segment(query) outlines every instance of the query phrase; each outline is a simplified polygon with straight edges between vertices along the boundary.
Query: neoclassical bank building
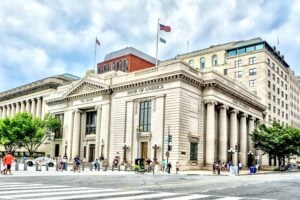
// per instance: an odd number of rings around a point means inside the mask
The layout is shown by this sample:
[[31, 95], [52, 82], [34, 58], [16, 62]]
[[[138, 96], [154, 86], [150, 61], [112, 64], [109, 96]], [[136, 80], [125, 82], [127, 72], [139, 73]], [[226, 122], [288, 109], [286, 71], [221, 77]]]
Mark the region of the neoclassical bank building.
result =
[[89, 163], [97, 158], [106, 159], [110, 163], [117, 157], [121, 163], [125, 161], [133, 163], [136, 158], [149, 158], [159, 163], [164, 159], [169, 161], [174, 165], [178, 161], [182, 169], [199, 169], [209, 167], [216, 161], [226, 162], [235, 160], [238, 154], [240, 160], [246, 167], [247, 161], [247, 155], [252, 152], [259, 158], [259, 152], [253, 149], [249, 135], [259, 122], [263, 122], [265, 108], [258, 97], [249, 91], [241, 84], [213, 70], [199, 71], [191, 67], [183, 61], [174, 59], [170, 61], [162, 62], [157, 67], [153, 58], [133, 48], [127, 48], [107, 55], [102, 63], [99, 63], [97, 72], [89, 71], [81, 79], [68, 75], [63, 75], [48, 78], [0, 93], [0, 117], [11, 116], [18, 112], [30, 112], [37, 117], [42, 117], [45, 113], [49, 112], [61, 119], [63, 125], [61, 130], [56, 133], [50, 145], [45, 145], [40, 149], [52, 157], [67, 155], [70, 161], [77, 155]]

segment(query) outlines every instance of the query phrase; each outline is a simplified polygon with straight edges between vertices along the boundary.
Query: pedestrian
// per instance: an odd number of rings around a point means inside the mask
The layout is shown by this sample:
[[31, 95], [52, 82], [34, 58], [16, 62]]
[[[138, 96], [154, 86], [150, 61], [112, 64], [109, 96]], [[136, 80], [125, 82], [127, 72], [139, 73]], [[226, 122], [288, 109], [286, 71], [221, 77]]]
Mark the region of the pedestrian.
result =
[[150, 172], [151, 170], [151, 165], [150, 165], [152, 161], [151, 160], [149, 157], [146, 161], [147, 165], [147, 171]]
[[171, 168], [172, 166], [170, 161], [167, 166], [168, 174], [170, 174]]
[[98, 159], [97, 158], [94, 162], [95, 171], [99, 168], [100, 164]]
[[56, 163], [57, 161], [58, 171], [62, 171], [63, 169], [62, 170], [63, 165], [61, 156], [58, 156], [57, 159]]
[[213, 174], [215, 174], [216, 168], [216, 162], [214, 162], [212, 166], [213, 168]]
[[7, 172], [11, 173], [9, 174], [12, 175], [11, 168], [12, 163], [15, 159], [11, 154], [11, 152], [9, 152], [3, 157], [2, 161], [4, 166], [5, 165], [6, 165], [6, 169], [5, 169], [4, 173], [6, 176]]
[[66, 170], [67, 172], [67, 157], [65, 156], [63, 156], [62, 161], [62, 170]]
[[73, 171], [76, 172], [76, 171], [80, 172], [80, 157], [77, 155], [74, 159], [74, 166]]
[[176, 174], [178, 174], [179, 170], [179, 162], [177, 160], [176, 165]]
[[216, 169], [218, 173], [218, 175], [220, 175], [221, 165], [220, 166], [220, 161], [216, 163]]
[[240, 162], [239, 161], [238, 166], [239, 170], [243, 169], [242, 168], [242, 163]]

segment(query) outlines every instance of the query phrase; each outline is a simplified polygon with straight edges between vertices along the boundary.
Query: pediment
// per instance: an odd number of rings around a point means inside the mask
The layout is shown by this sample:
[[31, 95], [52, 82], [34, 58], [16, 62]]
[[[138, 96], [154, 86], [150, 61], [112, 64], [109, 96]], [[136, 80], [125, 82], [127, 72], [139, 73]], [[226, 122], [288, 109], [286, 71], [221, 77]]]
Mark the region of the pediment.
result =
[[75, 96], [88, 93], [100, 91], [100, 90], [108, 88], [106, 85], [99, 83], [96, 82], [91, 80], [84, 79], [78, 83], [71, 88], [66, 94], [65, 97]]

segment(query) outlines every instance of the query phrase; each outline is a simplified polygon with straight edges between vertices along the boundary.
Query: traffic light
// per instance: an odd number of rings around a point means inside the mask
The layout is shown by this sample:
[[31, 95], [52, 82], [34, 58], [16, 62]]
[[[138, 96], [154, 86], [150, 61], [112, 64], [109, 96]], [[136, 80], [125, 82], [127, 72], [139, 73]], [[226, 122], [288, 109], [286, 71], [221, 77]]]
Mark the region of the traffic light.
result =
[[172, 142], [172, 135], [168, 135], [168, 142]]
[[168, 145], [168, 151], [172, 151], [172, 146], [170, 145]]

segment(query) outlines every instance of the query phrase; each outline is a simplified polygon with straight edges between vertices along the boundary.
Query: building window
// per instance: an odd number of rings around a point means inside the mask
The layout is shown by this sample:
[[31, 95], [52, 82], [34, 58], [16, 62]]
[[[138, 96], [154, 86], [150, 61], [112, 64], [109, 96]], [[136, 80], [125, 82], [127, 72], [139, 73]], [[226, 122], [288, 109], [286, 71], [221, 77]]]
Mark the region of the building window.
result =
[[287, 75], [285, 75], [285, 79], [287, 82]]
[[54, 134], [54, 138], [62, 138], [63, 136], [63, 130], [64, 118], [64, 114], [62, 113], [60, 114], [55, 114], [55, 118], [59, 119], [61, 123], [61, 125], [60, 129], [54, 131], [55, 135]]
[[282, 111], [282, 118], [284, 118], [284, 111]]
[[268, 92], [268, 99], [271, 100], [271, 94], [272, 93]]
[[200, 68], [203, 69], [205, 68], [205, 58], [203, 56], [200, 60]]
[[109, 67], [108, 64], [105, 64], [104, 67], [104, 72], [105, 72], [109, 71]]
[[278, 109], [278, 113], [277, 111], [278, 116], [280, 116], [280, 109]]
[[285, 90], [287, 90], [287, 84], [285, 84]]
[[123, 71], [126, 72], [128, 71], [128, 61], [129, 60], [125, 59], [123, 61]]
[[270, 65], [270, 60], [271, 59], [267, 58], [267, 65]]
[[286, 114], [286, 119], [288, 119], [288, 114]]
[[117, 64], [117, 69], [115, 70], [120, 71], [121, 69], [121, 61], [118, 61]]
[[276, 108], [277, 107], [273, 106], [273, 113], [276, 113]]
[[268, 68], [267, 73], [268, 77], [270, 77], [270, 70]]
[[190, 160], [195, 161], [197, 161], [198, 157], [198, 143], [194, 142], [191, 142], [190, 145]]
[[113, 61], [110, 65], [110, 71], [113, 71], [114, 69], [114, 63]]
[[277, 94], [280, 95], [280, 90], [281, 89], [277, 88]]
[[275, 82], [275, 74], [273, 72], [272, 77], [272, 78]]
[[103, 72], [101, 65], [99, 68], [98, 66], [98, 70], [97, 73], [100, 74]]
[[277, 67], [276, 70], [277, 73], [279, 73], [279, 67]]
[[217, 55], [213, 55], [212, 58], [212, 66], [216, 66], [218, 64], [218, 60]]
[[269, 102], [268, 106], [268, 110], [271, 110], [271, 104]]
[[282, 105], [281, 105], [284, 109], [284, 101], [282, 101]]
[[286, 93], [285, 97], [286, 101], [288, 99], [288, 95]]
[[239, 71], [235, 72], [235, 78], [241, 78], [242, 76], [242, 71]]
[[270, 123], [272, 120], [271, 115], [268, 116], [269, 119], [268, 119]]
[[283, 71], [281, 71], [281, 77], [283, 77]]
[[274, 94], [273, 97], [273, 102], [276, 102], [276, 99]]
[[252, 80], [249, 80], [249, 87], [255, 87], [256, 85], [256, 79]]
[[249, 69], [249, 76], [256, 75], [256, 68], [251, 68], [253, 69]]
[[242, 60], [238, 60], [234, 62], [234, 66], [237, 67], [241, 67], [242, 65]]
[[249, 65], [257, 63], [256, 62], [256, 57], [250, 57], [249, 60]]
[[269, 81], [267, 82], [268, 88], [271, 88], [271, 82]]
[[190, 60], [189, 63], [190, 66], [193, 67], [194, 67], [194, 60]]
[[277, 78], [277, 82], [279, 85], [280, 82], [278, 76]]
[[273, 86], [273, 90], [275, 93], [275, 84], [271, 85]]
[[86, 112], [86, 135], [92, 134], [96, 134], [96, 111], [92, 111], [90, 112]]
[[277, 104], [280, 105], [280, 99], [278, 97], [277, 102]]
[[224, 69], [224, 75], [227, 75], [227, 69]]
[[140, 106], [139, 119], [139, 127], [140, 131], [144, 132], [148, 132], [150, 131], [151, 123], [151, 101], [149, 100], [147, 101], [140, 102]]

